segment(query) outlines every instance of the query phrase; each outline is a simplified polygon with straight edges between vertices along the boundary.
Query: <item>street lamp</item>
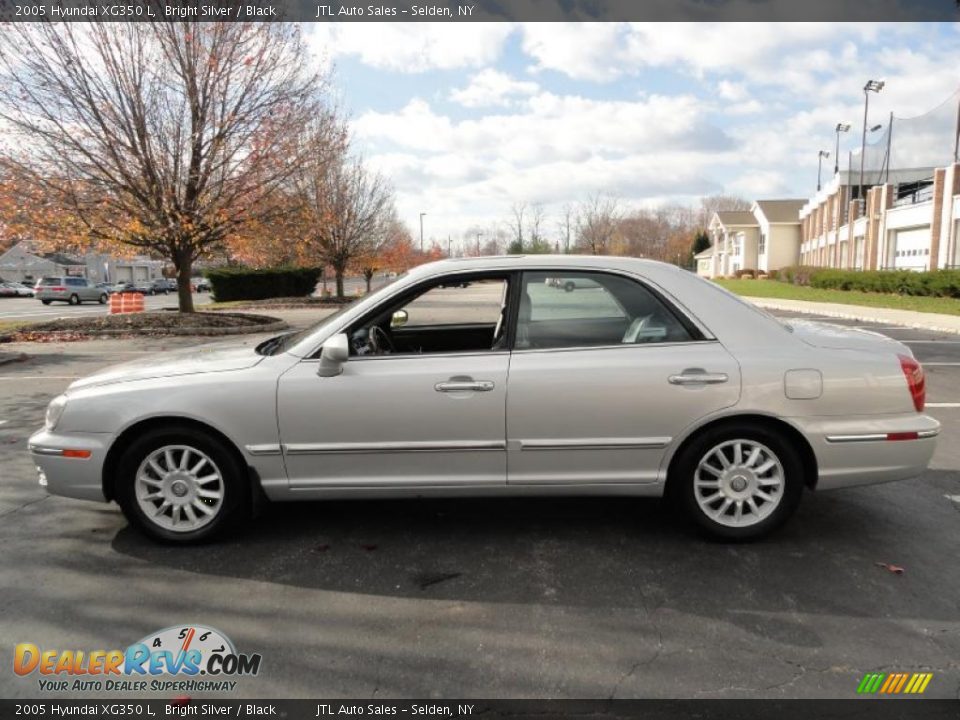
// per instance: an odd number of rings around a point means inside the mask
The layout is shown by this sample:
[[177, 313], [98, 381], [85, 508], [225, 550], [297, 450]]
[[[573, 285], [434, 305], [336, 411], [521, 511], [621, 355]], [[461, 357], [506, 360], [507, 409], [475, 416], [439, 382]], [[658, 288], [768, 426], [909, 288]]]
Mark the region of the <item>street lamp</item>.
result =
[[420, 228], [420, 251], [422, 255], [424, 248], [424, 233], [423, 218], [427, 213], [422, 212], [419, 214]]
[[480, 246], [480, 239], [483, 233], [482, 232], [478, 232], [476, 233], [477, 239], [477, 256], [479, 257], [481, 253]]
[[839, 173], [839, 154], [840, 134], [847, 132], [851, 129], [851, 123], [841, 122], [836, 125], [835, 131], [836, 133], [835, 164], [834, 171], [835, 175]]
[[863, 183], [865, 151], [868, 117], [869, 93], [872, 92], [879, 93], [885, 85], [885, 80], [868, 80], [863, 89], [865, 99], [865, 103], [863, 127], [860, 166], [860, 174], [858, 186], [858, 201], [863, 202], [863, 197], [864, 187]]
[[818, 153], [818, 178], [817, 191], [819, 192], [821, 189], [821, 182], [822, 160], [830, 157], [829, 151], [820, 150]]

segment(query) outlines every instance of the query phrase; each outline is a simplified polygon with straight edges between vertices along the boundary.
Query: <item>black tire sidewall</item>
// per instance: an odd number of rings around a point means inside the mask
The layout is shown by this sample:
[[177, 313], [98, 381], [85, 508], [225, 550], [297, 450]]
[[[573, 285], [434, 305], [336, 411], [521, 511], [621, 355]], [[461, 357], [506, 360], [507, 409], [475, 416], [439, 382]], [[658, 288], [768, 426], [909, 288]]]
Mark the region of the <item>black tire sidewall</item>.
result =
[[[127, 519], [147, 535], [162, 542], [174, 544], [186, 544], [203, 542], [234, 527], [244, 515], [250, 503], [250, 490], [245, 481], [246, 473], [234, 453], [219, 440], [208, 433], [193, 429], [170, 427], [151, 430], [134, 441], [124, 452], [117, 465], [115, 495]], [[210, 523], [194, 531], [184, 533], [174, 532], [158, 526], [147, 518], [136, 499], [135, 490], [135, 476], [140, 465], [149, 454], [162, 446], [176, 444], [189, 445], [207, 454], [217, 466], [223, 478], [224, 498], [220, 511]]]
[[68, 301], [70, 305], [79, 305], [80, 303], [80, 299], [78, 295], [75, 294], [70, 296], [69, 301]]
[[[790, 441], [780, 432], [757, 423], [729, 423], [703, 432], [684, 448], [674, 467], [676, 476], [667, 482], [686, 514], [701, 530], [713, 537], [725, 540], [754, 540], [765, 536], [782, 526], [794, 513], [801, 499], [804, 485], [803, 463], [800, 454]], [[769, 516], [759, 523], [745, 527], [730, 527], [722, 525], [705, 515], [696, 500], [694, 482], [696, 468], [705, 454], [719, 444], [734, 439], [754, 440], [766, 446], [777, 456], [784, 470], [784, 491], [779, 505]]]

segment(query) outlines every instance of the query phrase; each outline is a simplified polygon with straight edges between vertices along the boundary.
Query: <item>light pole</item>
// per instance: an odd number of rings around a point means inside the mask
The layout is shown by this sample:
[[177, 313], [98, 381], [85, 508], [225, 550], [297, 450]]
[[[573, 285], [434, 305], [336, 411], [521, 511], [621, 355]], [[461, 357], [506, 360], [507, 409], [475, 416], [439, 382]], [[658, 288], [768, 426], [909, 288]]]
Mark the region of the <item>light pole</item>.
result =
[[424, 248], [424, 230], [423, 219], [426, 213], [422, 212], [419, 214], [420, 228], [420, 251], [422, 255]]
[[883, 88], [885, 84], [885, 80], [868, 80], [863, 89], [865, 99], [865, 103], [861, 150], [860, 169], [860, 173], [858, 187], [858, 201], [863, 205], [863, 199], [864, 185], [863, 183], [864, 177], [865, 146], [867, 131], [869, 96], [870, 92], [879, 93]]
[[847, 132], [851, 129], [851, 123], [842, 122], [837, 124], [835, 130], [836, 134], [835, 163], [834, 171], [835, 175], [839, 173], [839, 154], [840, 134]]
[[829, 158], [831, 154], [827, 151], [821, 150], [818, 153], [818, 178], [817, 191], [819, 192], [821, 189], [821, 183], [822, 161], [825, 158]]
[[476, 233], [477, 241], [477, 256], [479, 257], [481, 253], [480, 246], [480, 239], [483, 233], [482, 232], [478, 232]]

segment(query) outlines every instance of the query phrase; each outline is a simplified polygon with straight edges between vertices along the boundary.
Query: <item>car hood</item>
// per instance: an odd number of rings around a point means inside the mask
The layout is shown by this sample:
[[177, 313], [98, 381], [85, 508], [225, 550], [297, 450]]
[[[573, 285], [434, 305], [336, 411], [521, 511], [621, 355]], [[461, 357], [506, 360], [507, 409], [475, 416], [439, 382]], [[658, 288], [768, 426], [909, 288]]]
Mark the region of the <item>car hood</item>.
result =
[[893, 352], [904, 352], [912, 355], [908, 348], [901, 343], [879, 333], [867, 330], [840, 326], [822, 322], [791, 319], [789, 324], [793, 329], [794, 334], [801, 340], [810, 345], [823, 348], [861, 350], [885, 350]]
[[71, 384], [69, 389], [79, 389], [93, 386], [148, 379], [202, 373], [209, 373], [239, 370], [251, 367], [263, 360], [263, 356], [256, 353], [254, 347], [247, 345], [231, 345], [229, 346], [205, 346], [170, 352], [164, 352], [158, 357], [154, 356], [110, 366], [97, 373], [80, 379]]

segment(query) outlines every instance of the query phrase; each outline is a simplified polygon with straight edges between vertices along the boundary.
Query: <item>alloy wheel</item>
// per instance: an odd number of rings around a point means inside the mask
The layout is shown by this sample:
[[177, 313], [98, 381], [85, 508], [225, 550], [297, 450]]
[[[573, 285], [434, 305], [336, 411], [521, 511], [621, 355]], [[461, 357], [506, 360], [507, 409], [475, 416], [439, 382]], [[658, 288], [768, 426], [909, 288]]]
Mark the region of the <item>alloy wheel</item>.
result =
[[734, 439], [722, 443], [709, 450], [698, 463], [694, 477], [694, 496], [702, 512], [713, 521], [728, 527], [746, 527], [758, 524], [771, 515], [779, 505], [784, 495], [785, 478], [782, 464], [770, 448], [754, 440]]
[[140, 465], [136, 473], [135, 488], [136, 498], [140, 508], [148, 520], [158, 526], [173, 532], [190, 532], [203, 527], [215, 518], [223, 506], [224, 492], [224, 481], [220, 470], [209, 456], [196, 448], [185, 445], [166, 445], [151, 452]]

